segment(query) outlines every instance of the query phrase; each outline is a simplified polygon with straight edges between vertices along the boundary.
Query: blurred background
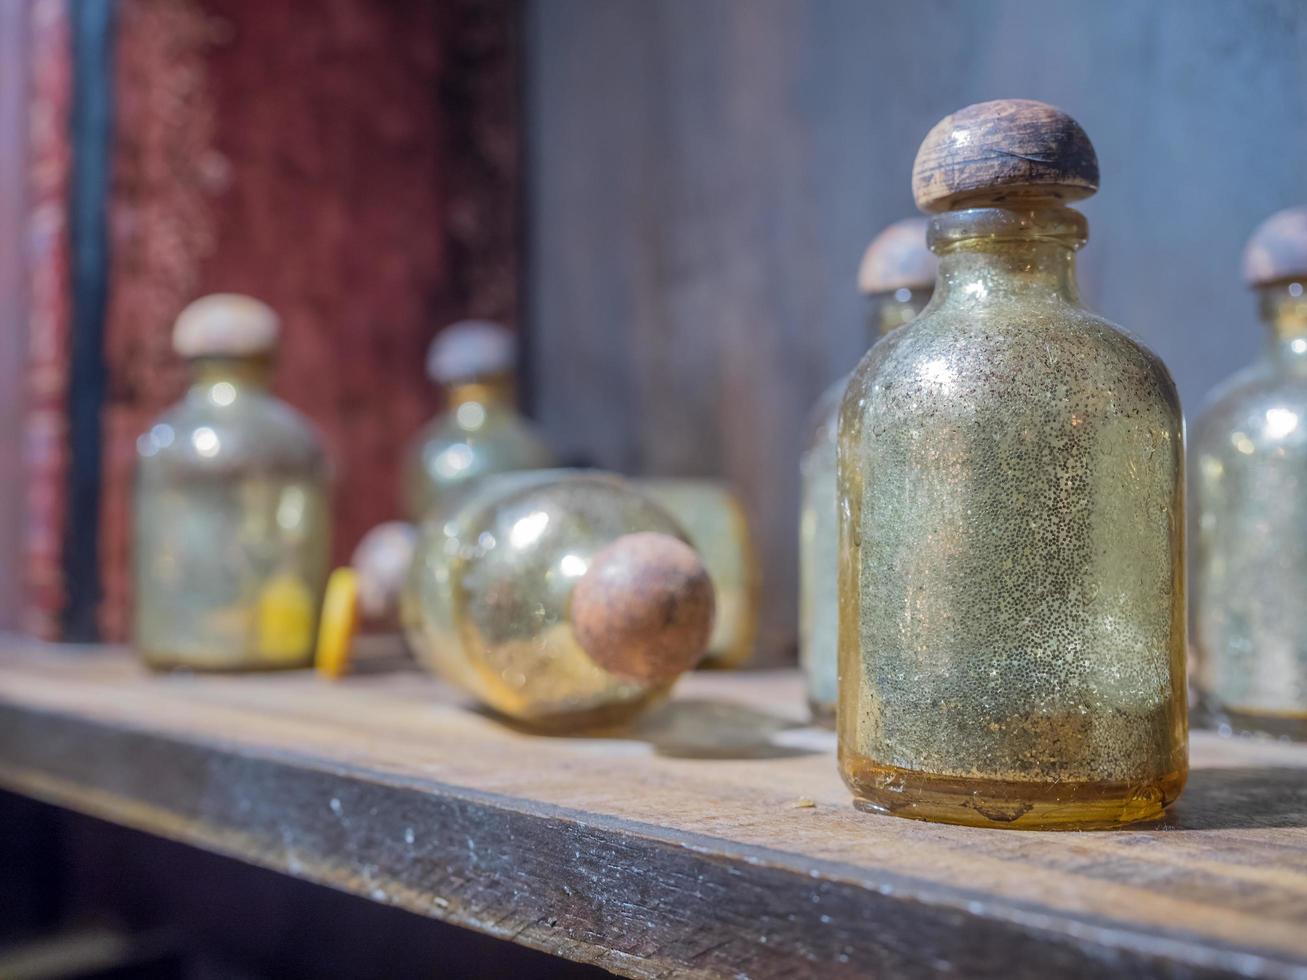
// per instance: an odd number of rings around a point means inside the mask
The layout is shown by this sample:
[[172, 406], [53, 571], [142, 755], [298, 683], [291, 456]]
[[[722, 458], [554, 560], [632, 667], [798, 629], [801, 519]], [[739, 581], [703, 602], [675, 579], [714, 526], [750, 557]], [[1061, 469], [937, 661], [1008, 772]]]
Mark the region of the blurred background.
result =
[[10, 478], [0, 502], [0, 625], [51, 638], [116, 640], [126, 636], [128, 505], [134, 438], [184, 384], [168, 338], [173, 318], [187, 301], [215, 289], [248, 292], [270, 302], [285, 319], [277, 390], [323, 428], [339, 471], [337, 558], [347, 555], [367, 527], [398, 514], [398, 449], [440, 405], [421, 363], [436, 328], [464, 315], [502, 319], [521, 333], [526, 407], [567, 460], [635, 473], [725, 476], [742, 494], [759, 538], [764, 594], [761, 662], [790, 657], [795, 635], [797, 459], [808, 410], [822, 389], [852, 367], [869, 342], [854, 278], [862, 248], [884, 225], [913, 212], [908, 176], [919, 140], [938, 118], [971, 101], [1029, 97], [1061, 105], [1084, 125], [1099, 151], [1103, 190], [1083, 206], [1092, 225], [1080, 272], [1087, 302], [1141, 338], [1169, 363], [1191, 416], [1214, 383], [1251, 358], [1262, 336], [1238, 269], [1243, 240], [1265, 215], [1307, 199], [1307, 8], [1296, 0], [1041, 1], [665, 0], [2, 0], [0, 33], [0, 463]]

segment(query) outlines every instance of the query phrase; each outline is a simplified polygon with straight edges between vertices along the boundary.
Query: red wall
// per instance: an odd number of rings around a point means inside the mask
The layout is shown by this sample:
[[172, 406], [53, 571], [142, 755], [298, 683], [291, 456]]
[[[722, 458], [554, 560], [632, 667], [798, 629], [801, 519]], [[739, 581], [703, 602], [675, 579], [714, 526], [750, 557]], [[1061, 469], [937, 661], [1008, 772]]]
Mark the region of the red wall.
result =
[[[34, 0], [26, 5], [27, 23], [26, 77], [30, 92], [26, 115], [27, 155], [7, 158], [6, 169], [16, 164], [25, 174], [26, 222], [22, 232], [23, 256], [14, 258], [25, 280], [5, 302], [21, 317], [26, 306], [26, 331], [17, 324], [11, 337], [24, 336], [26, 359], [20, 359], [26, 384], [8, 391], [21, 415], [21, 455], [24, 491], [21, 506], [22, 534], [21, 560], [12, 564], [22, 568], [22, 629], [49, 640], [58, 637], [65, 596], [62, 566], [68, 456], [67, 408], [70, 346], [71, 294], [67, 198], [71, 164], [68, 125], [72, 93], [72, 67], [67, 6], [60, 0]], [[12, 562], [13, 552], [5, 552], [0, 561]], [[12, 60], [7, 67], [12, 72], [18, 68]], [[16, 480], [10, 488], [18, 497]]]

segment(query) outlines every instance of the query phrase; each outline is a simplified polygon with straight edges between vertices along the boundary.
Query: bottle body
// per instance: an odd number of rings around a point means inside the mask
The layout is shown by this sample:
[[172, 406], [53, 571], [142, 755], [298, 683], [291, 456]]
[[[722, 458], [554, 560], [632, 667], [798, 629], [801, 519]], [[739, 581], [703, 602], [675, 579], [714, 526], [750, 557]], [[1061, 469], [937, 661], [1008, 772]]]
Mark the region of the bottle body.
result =
[[1205, 706], [1237, 728], [1307, 739], [1307, 607], [1302, 598], [1302, 582], [1307, 576], [1307, 452], [1307, 310], [1303, 310], [1303, 332], [1280, 337], [1269, 355], [1222, 386], [1201, 418], [1194, 440], [1195, 535], [1193, 620], [1199, 687]]
[[220, 360], [202, 367], [198, 382], [138, 440], [138, 464], [134, 506], [135, 644], [146, 662], [157, 669], [241, 670], [303, 667], [311, 662], [329, 557], [328, 469], [317, 435], [300, 415], [265, 390], [259, 366]]
[[705, 479], [659, 479], [640, 479], [635, 486], [672, 516], [684, 530], [690, 543], [700, 555], [712, 579], [716, 598], [716, 616], [709, 646], [701, 665], [710, 668], [732, 668], [742, 665], [752, 654], [756, 638], [759, 595], [757, 567], [748, 522], [739, 502], [723, 483]]
[[[838, 526], [836, 476], [836, 460], [839, 413], [848, 380], [847, 375], [828, 387], [814, 407], [800, 461], [801, 493], [799, 561], [799, 657], [812, 719], [828, 727], [834, 724], [838, 692]], [[870, 322], [873, 339], [884, 336], [914, 319], [930, 300], [931, 288], [903, 289], [870, 297]]]
[[429, 517], [422, 527], [402, 606], [406, 632], [419, 661], [503, 715], [539, 729], [565, 729], [622, 722], [664, 696], [671, 685], [623, 679], [599, 666], [579, 644], [569, 617], [571, 595], [595, 554], [620, 536], [650, 530], [685, 540], [685, 533], [670, 515], [619, 478], [580, 471], [557, 470], [502, 474], [482, 482], [454, 512]]
[[1084, 218], [1066, 208], [1020, 213], [995, 208], [953, 212], [935, 219], [932, 231], [942, 263], [935, 298], [919, 319], [873, 347], [849, 383], [841, 409], [838, 475], [841, 515], [839, 744], [842, 773], [862, 807], [948, 822], [1017, 827], [1097, 827], [1155, 817], [1180, 793], [1187, 769], [1184, 663], [1183, 432], [1178, 396], [1165, 367], [1147, 350], [1078, 304], [1072, 251], [1084, 239]]
[[404, 467], [404, 492], [406, 509], [411, 520], [419, 521], [435, 509], [451, 512], [480, 479], [498, 473], [554, 466], [554, 458], [547, 446], [513, 407], [512, 380], [506, 376], [457, 384], [450, 389], [449, 409], [426, 424], [414, 437], [407, 450]]

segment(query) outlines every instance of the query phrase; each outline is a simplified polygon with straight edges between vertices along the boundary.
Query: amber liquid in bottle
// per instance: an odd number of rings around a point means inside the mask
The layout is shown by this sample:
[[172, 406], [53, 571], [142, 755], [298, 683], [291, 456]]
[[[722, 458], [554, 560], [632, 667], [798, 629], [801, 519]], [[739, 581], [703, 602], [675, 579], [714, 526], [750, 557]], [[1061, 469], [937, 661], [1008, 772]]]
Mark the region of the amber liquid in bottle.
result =
[[920, 318], [875, 346], [852, 377], [841, 410], [839, 480], [842, 506], [840, 765], [860, 808], [946, 822], [1007, 827], [1098, 829], [1155, 817], [1180, 793], [1187, 771], [1183, 557], [1183, 429], [1175, 387], [1159, 359], [1079, 303], [1073, 259], [1088, 230], [1079, 212], [1043, 202], [1029, 209], [977, 208], [946, 212], [932, 221], [932, 247], [941, 258], [936, 294]]

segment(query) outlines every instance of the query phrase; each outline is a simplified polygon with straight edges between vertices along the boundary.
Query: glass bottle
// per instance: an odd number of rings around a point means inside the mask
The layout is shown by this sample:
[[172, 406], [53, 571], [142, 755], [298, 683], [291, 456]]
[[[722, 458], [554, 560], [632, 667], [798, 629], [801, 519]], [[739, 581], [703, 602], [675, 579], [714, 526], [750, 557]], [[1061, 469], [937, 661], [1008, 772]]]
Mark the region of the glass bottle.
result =
[[463, 495], [482, 477], [502, 472], [555, 466], [552, 452], [516, 410], [516, 390], [514, 380], [515, 342], [512, 333], [501, 325], [484, 321], [467, 320], [454, 323], [438, 334], [428, 351], [427, 374], [447, 392], [447, 408], [424, 426], [412, 440], [406, 454], [403, 479], [406, 510], [411, 521], [420, 521], [435, 507], [454, 509]]
[[1096, 828], [1156, 817], [1181, 791], [1187, 771], [1183, 538], [1183, 430], [1176, 388], [1160, 359], [1079, 302], [1074, 255], [1088, 237], [1085, 218], [1064, 205], [1096, 191], [1099, 173], [1093, 148], [1079, 126], [1061, 111], [1034, 101], [999, 101], [972, 106], [942, 121], [925, 138], [913, 169], [916, 201], [932, 218], [928, 240], [941, 261], [933, 300], [915, 321], [873, 346], [851, 378], [841, 409], [838, 472], [841, 517], [839, 758], [843, 775], [861, 809], [945, 822], [1019, 828]]
[[625, 481], [602, 473], [559, 470], [503, 474], [482, 482], [453, 513], [432, 514], [422, 526], [402, 606], [408, 640], [418, 660], [502, 715], [533, 728], [569, 730], [622, 722], [664, 697], [676, 678], [702, 657], [712, 628], [713, 592], [710, 577], [673, 518]]
[[194, 302], [178, 318], [174, 332], [174, 350], [189, 362], [192, 380], [186, 395], [138, 439], [134, 529], [135, 645], [150, 667], [231, 670], [301, 667], [310, 663], [329, 558], [328, 468], [320, 440], [310, 424], [269, 389], [278, 330], [277, 314], [256, 299], [220, 293]]
[[700, 667], [722, 669], [739, 667], [752, 655], [756, 638], [759, 596], [758, 569], [748, 521], [740, 501], [723, 482], [707, 479], [673, 478], [646, 478], [636, 481], [636, 486], [676, 519], [701, 557], [713, 582], [716, 599], [715, 626]]
[[1258, 294], [1262, 318], [1269, 328], [1270, 342], [1263, 357], [1218, 387], [1200, 420], [1194, 441], [1196, 531], [1193, 614], [1199, 690], [1205, 707], [1235, 728], [1307, 739], [1307, 546], [1307, 314], [1307, 206], [1276, 213], [1256, 230], [1245, 251], [1244, 276]]
[[[838, 554], [838, 525], [836, 499], [836, 451], [839, 408], [848, 379], [847, 375], [830, 386], [814, 406], [800, 462], [801, 485], [799, 589], [799, 654], [810, 709], [815, 722], [829, 726], [834, 724], [837, 698]], [[926, 246], [926, 219], [908, 218], [890, 225], [873, 240], [864, 254], [858, 274], [859, 289], [868, 299], [871, 342], [914, 319], [928, 302], [934, 285], [936, 259]]]

